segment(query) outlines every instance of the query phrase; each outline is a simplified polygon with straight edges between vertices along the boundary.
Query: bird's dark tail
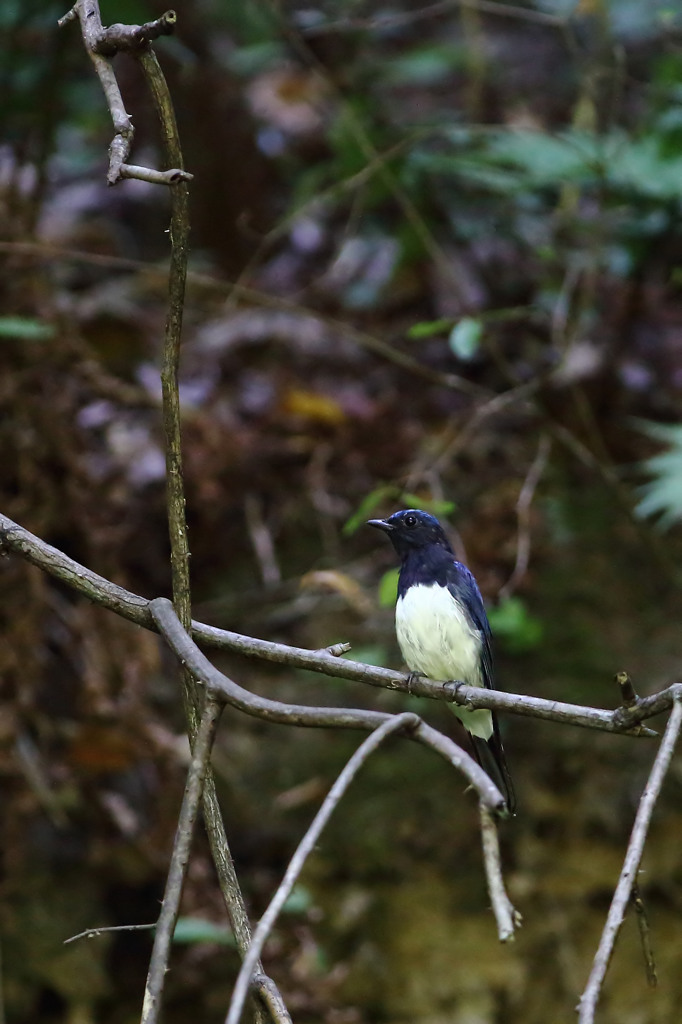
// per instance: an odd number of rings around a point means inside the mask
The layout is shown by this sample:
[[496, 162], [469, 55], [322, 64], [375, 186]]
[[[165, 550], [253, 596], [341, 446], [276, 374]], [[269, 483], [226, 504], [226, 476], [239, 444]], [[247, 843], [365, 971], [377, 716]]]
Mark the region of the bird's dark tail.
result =
[[516, 811], [516, 799], [513, 785], [507, 764], [500, 736], [498, 724], [495, 715], [493, 715], [493, 733], [488, 740], [470, 734], [474, 754], [479, 764], [497, 786], [505, 799], [509, 814], [514, 815]]

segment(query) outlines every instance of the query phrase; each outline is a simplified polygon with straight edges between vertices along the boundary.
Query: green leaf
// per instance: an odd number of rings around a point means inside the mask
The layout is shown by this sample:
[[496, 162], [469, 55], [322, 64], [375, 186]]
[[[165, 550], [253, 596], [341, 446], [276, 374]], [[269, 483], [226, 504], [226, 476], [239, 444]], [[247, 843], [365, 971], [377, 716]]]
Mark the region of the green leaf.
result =
[[12, 316], [0, 316], [0, 338], [30, 341], [43, 341], [54, 336], [55, 332], [54, 326], [30, 317]]
[[643, 462], [642, 468], [652, 479], [637, 489], [642, 497], [635, 510], [636, 514], [642, 518], [659, 515], [659, 526], [663, 529], [667, 529], [682, 519], [682, 426], [658, 424], [644, 421], [639, 423], [639, 428], [649, 436], [664, 442], [667, 446], [667, 450]]
[[413, 507], [422, 509], [439, 518], [446, 518], [452, 514], [456, 507], [456, 503], [448, 500], [438, 499], [432, 499], [409, 492], [402, 492], [401, 498], [405, 507]]
[[351, 536], [372, 514], [378, 506], [389, 500], [394, 503], [399, 503], [401, 507], [414, 507], [423, 509], [438, 517], [447, 517], [453, 512], [456, 506], [454, 502], [437, 499], [431, 499], [408, 492], [404, 492], [394, 484], [383, 484], [371, 491], [362, 501], [355, 512], [349, 518], [342, 528], [342, 535]]
[[192, 917], [180, 917], [177, 921], [173, 937], [173, 941], [180, 944], [213, 943], [232, 947], [236, 945], [233, 933], [229, 927], [218, 925], [205, 919]]
[[396, 604], [397, 596], [398, 580], [399, 572], [399, 568], [392, 568], [383, 575], [380, 581], [378, 591], [379, 602], [382, 607], [391, 607]]
[[349, 653], [349, 657], [353, 660], [375, 666], [385, 666], [388, 656], [387, 649], [381, 644], [356, 647]]
[[413, 48], [404, 54], [383, 62], [382, 73], [383, 79], [390, 84], [402, 86], [411, 85], [434, 85], [450, 77], [454, 69], [463, 65], [465, 57], [463, 49], [449, 44], [426, 44], [428, 45]]
[[488, 617], [495, 637], [501, 641], [501, 646], [510, 653], [519, 655], [535, 648], [541, 643], [543, 635], [543, 627], [541, 621], [529, 613], [524, 603], [520, 598], [513, 596], [503, 601], [496, 607], [488, 610]]
[[376, 488], [367, 495], [362, 501], [353, 515], [347, 520], [342, 529], [343, 536], [350, 536], [369, 518], [374, 510], [386, 499], [390, 498], [394, 499], [399, 494], [399, 490], [395, 485], [389, 484], [384, 484]]
[[437, 320], [419, 322], [413, 325], [407, 332], [407, 337], [412, 340], [419, 340], [443, 333], [451, 328], [452, 324], [452, 318], [442, 318]]
[[451, 330], [448, 341], [449, 346], [454, 355], [458, 358], [465, 361], [471, 360], [478, 352], [483, 331], [483, 326], [480, 320], [470, 317], [464, 317]]

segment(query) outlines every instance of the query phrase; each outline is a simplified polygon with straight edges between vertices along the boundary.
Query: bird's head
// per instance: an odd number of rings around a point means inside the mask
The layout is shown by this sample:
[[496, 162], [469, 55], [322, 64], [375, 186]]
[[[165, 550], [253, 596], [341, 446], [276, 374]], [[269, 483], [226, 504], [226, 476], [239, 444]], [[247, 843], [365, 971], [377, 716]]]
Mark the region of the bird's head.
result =
[[396, 512], [385, 520], [379, 519], [368, 520], [367, 524], [381, 530], [387, 534], [399, 556], [403, 557], [410, 551], [426, 548], [432, 545], [443, 548], [448, 551], [452, 550], [445, 534], [438, 520], [430, 514], [424, 511], [416, 509], [409, 509]]

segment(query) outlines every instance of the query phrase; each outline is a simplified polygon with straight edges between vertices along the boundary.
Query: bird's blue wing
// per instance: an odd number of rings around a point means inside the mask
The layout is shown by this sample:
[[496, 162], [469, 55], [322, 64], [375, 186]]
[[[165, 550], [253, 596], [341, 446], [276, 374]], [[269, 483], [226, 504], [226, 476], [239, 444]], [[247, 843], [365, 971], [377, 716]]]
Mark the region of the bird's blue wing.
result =
[[455, 561], [448, 566], [446, 578], [446, 584], [450, 592], [458, 603], [463, 606], [473, 626], [479, 633], [481, 637], [481, 670], [484, 684], [487, 688], [494, 689], [494, 675], [491, 639], [491, 630], [481, 595], [475, 579], [471, 572], [462, 564]]
[[[495, 689], [491, 637], [491, 631], [482, 598], [474, 577], [466, 567], [460, 563], [454, 561], [447, 570], [447, 585], [451, 594], [465, 609], [470, 621], [481, 637], [481, 672], [484, 686], [490, 689]], [[472, 735], [471, 739], [476, 757], [483, 768], [491, 776], [505, 796], [509, 813], [515, 814], [516, 801], [513, 784], [507, 765], [501, 738], [496, 712], [491, 712], [493, 733], [488, 740]]]

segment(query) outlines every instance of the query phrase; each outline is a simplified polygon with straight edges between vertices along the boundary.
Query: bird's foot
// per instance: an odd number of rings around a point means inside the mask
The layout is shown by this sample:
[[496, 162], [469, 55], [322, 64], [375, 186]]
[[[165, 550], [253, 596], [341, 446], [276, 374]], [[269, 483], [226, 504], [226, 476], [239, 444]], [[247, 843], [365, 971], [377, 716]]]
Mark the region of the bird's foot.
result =
[[454, 703], [460, 703], [456, 699], [459, 692], [460, 688], [468, 684], [462, 680], [450, 680], [445, 685], [448, 701]]
[[407, 692], [411, 695], [413, 695], [412, 687], [418, 680], [422, 678], [420, 673], [415, 671], [410, 671], [407, 676]]

